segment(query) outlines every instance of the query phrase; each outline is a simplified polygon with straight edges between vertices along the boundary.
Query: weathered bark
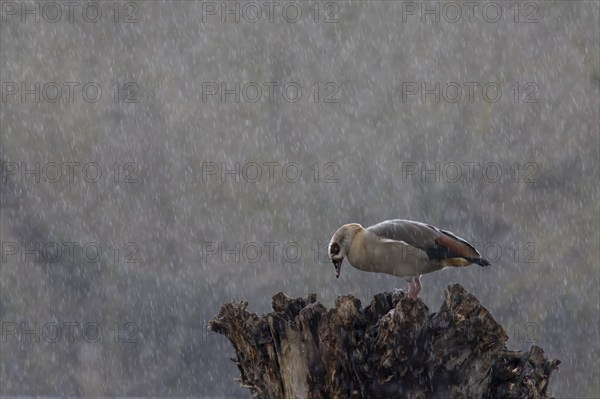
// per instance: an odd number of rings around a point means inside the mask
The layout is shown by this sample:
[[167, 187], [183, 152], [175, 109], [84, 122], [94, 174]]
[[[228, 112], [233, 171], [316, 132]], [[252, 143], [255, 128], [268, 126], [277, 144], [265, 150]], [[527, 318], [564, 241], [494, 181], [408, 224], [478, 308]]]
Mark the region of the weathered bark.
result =
[[[431, 314], [421, 300], [414, 301], [401, 292], [377, 294], [364, 310], [359, 300], [350, 295], [338, 297], [334, 308], [329, 310], [316, 301], [316, 295], [293, 299], [280, 292], [273, 297], [273, 312], [259, 316], [246, 311], [247, 302], [225, 304], [210, 325], [211, 329], [228, 337], [235, 349], [243, 386], [249, 388], [253, 398], [285, 399], [308, 398], [314, 399], [345, 398], [545, 398], [551, 372], [558, 367], [560, 360], [547, 360], [541, 348], [533, 345], [527, 353], [507, 350], [505, 343], [509, 336], [474, 296], [455, 283], [445, 290], [445, 301], [438, 312]], [[393, 316], [387, 313], [394, 308]]]

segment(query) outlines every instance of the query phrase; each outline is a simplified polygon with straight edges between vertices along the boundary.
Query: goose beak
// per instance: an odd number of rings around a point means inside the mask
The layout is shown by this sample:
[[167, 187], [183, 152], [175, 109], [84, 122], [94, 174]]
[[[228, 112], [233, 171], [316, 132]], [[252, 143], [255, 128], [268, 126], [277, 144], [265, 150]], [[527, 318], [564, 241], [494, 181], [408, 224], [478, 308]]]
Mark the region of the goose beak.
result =
[[343, 260], [343, 258], [341, 259], [332, 261], [335, 268], [336, 274], [336, 278], [340, 278], [339, 277], [341, 271], [341, 268]]

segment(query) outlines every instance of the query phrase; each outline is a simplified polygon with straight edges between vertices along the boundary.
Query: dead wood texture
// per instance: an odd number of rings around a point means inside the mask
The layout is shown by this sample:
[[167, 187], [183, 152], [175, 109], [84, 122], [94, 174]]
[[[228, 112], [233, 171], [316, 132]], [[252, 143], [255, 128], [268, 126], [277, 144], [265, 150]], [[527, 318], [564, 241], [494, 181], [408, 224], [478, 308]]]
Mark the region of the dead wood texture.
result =
[[[483, 398], [545, 398], [551, 372], [557, 368], [559, 360], [548, 360], [540, 347], [532, 346], [527, 353], [506, 349], [507, 334], [475, 297], [456, 284], [445, 289], [445, 301], [438, 312], [431, 314], [421, 300], [414, 301], [401, 292], [377, 294], [364, 310], [359, 300], [350, 295], [338, 297], [334, 308], [328, 310], [316, 300], [316, 295], [292, 299], [281, 293], [275, 295], [272, 302], [273, 312], [259, 316], [246, 310], [247, 302], [225, 304], [210, 325], [210, 329], [229, 338], [237, 355], [235, 361], [241, 373], [241, 384], [250, 389], [253, 398], [275, 399], [386, 398]], [[395, 308], [393, 315], [387, 313]]]

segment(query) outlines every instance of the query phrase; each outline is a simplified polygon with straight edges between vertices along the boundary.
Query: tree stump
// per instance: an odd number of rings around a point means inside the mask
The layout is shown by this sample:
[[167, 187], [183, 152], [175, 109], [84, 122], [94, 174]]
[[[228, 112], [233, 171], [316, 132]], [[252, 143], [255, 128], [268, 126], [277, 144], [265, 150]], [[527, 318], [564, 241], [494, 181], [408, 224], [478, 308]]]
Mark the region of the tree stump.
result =
[[316, 300], [316, 294], [293, 299], [280, 292], [273, 297], [273, 312], [259, 316], [246, 310], [247, 302], [225, 304], [209, 325], [210, 329], [227, 337], [233, 345], [237, 356], [234, 360], [240, 370], [242, 386], [249, 388], [253, 398], [271, 399], [392, 398], [422, 399], [427, 398], [545, 398], [551, 372], [557, 368], [559, 360], [548, 360], [540, 347], [532, 346], [527, 353], [506, 350], [508, 335], [476, 298], [455, 283], [445, 290], [445, 301], [438, 312], [431, 314], [422, 301], [410, 299], [402, 292], [377, 294], [364, 311], [359, 300], [350, 295], [338, 297], [334, 308], [328, 310]]

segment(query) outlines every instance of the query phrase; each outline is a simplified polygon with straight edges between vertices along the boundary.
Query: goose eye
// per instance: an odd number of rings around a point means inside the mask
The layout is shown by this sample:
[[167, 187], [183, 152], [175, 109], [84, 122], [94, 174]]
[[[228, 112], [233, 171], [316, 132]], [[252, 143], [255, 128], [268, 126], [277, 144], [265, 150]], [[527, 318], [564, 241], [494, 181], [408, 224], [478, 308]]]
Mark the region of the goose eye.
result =
[[337, 255], [340, 251], [340, 247], [338, 243], [332, 243], [329, 250], [331, 255]]

